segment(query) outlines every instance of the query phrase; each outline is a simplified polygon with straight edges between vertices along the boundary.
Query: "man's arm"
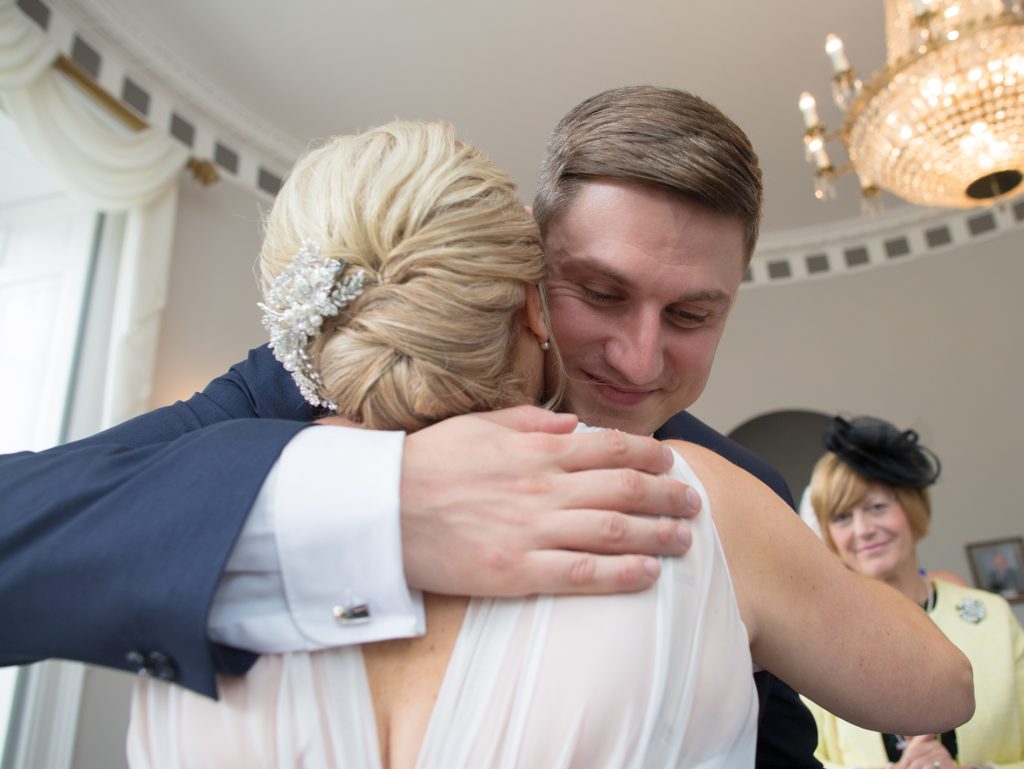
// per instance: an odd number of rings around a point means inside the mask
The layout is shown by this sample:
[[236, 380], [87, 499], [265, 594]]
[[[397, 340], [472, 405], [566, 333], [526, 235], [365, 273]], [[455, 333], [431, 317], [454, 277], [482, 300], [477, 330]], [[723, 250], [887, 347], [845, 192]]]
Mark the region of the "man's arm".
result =
[[230, 552], [267, 475], [283, 448], [308, 424], [313, 412], [264, 346], [190, 399], [139, 417], [81, 441], [42, 452], [0, 456], [0, 604], [8, 611], [5, 632], [0, 635], [0, 664], [17, 664], [49, 657], [67, 658], [170, 678], [198, 691], [214, 694], [214, 672], [243, 673], [256, 657], [209, 641], [206, 616]]
[[[287, 420], [312, 416], [284, 371], [263, 347], [189, 401], [148, 414], [83, 441], [36, 454], [22, 453], [0, 458], [0, 601], [14, 630], [0, 638], [0, 663], [13, 664], [57, 656], [168, 677], [212, 695], [214, 671], [243, 673], [254, 657], [209, 642], [206, 617], [236, 538], [281, 451], [307, 423]], [[602, 592], [647, 587], [656, 578], [649, 555], [684, 553], [689, 541], [675, 523], [621, 512], [690, 515], [683, 486], [645, 474], [661, 471], [670, 462], [656, 442], [628, 435], [604, 439], [567, 435], [576, 420], [530, 407], [490, 415], [462, 416], [411, 435], [401, 460], [402, 548], [393, 567], [401, 573], [404, 555], [410, 584], [442, 592], [506, 595], [540, 592]], [[295, 563], [308, 567], [299, 549], [279, 564], [286, 583]], [[330, 473], [339, 500], [359, 478], [339, 483], [337, 473]], [[316, 530], [303, 534], [319, 544], [334, 542]]]
[[0, 601], [6, 616], [4, 633], [0, 634], [0, 661], [9, 665], [57, 656], [152, 674], [212, 694], [214, 668], [242, 672], [252, 660], [212, 646], [205, 633], [208, 604], [238, 531], [265, 475], [288, 440], [305, 425], [298, 422], [244, 419], [227, 422], [168, 441], [137, 447], [109, 443], [73, 444], [37, 454], [18, 454], [0, 458]]

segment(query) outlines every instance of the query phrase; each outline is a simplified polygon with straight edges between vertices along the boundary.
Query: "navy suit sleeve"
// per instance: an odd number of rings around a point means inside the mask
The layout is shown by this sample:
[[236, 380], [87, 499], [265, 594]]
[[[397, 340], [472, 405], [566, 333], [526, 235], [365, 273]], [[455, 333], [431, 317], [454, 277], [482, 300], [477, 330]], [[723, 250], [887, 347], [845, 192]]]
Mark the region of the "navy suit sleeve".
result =
[[[812, 755], [817, 746], [817, 732], [813, 717], [792, 688], [767, 672], [760, 672], [755, 675], [761, 702], [756, 759], [756, 769], [819, 769], [823, 765]], [[796, 509], [790, 490], [781, 475], [764, 460], [686, 412], [681, 412], [664, 425], [655, 435], [660, 439], [680, 439], [692, 442], [714, 451], [758, 478], [777, 493], [791, 508]]]
[[244, 672], [256, 657], [211, 643], [206, 636], [207, 614], [225, 562], [264, 479], [283, 447], [313, 416], [289, 378], [264, 347], [190, 399], [147, 414], [86, 439], [41, 452], [24, 452], [0, 457], [0, 604], [4, 609], [4, 630], [0, 635], [0, 664], [17, 664], [56, 656], [166, 677], [205, 694], [215, 695], [214, 674]]

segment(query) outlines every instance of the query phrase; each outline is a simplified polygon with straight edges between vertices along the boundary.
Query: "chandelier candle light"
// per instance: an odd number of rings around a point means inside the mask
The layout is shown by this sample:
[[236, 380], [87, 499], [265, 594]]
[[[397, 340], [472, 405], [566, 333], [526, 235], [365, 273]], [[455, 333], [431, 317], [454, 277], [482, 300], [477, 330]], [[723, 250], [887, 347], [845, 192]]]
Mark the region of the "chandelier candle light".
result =
[[[814, 97], [806, 90], [799, 99], [807, 158], [815, 167], [815, 196], [821, 199], [834, 197], [833, 178], [850, 170], [859, 176], [862, 197], [868, 209], [874, 206], [882, 189], [918, 205], [953, 207], [985, 205], [1013, 193], [1024, 178], [1024, 14], [1020, 0], [885, 0], [887, 66], [862, 83], [847, 58], [842, 41], [830, 33], [824, 46], [833, 68], [832, 97], [844, 116], [841, 131], [828, 133], [818, 114]], [[849, 158], [848, 165], [834, 167], [824, 144], [841, 138]]]

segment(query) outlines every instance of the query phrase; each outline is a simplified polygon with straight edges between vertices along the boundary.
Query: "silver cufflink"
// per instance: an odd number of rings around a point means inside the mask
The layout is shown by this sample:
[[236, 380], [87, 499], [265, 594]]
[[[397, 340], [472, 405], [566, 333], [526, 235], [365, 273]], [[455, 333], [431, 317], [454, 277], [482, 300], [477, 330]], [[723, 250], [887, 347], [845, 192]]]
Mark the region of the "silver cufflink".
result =
[[332, 614], [338, 622], [346, 624], [363, 624], [370, 622], [370, 611], [368, 603], [364, 600], [359, 598], [353, 598], [347, 594], [345, 602], [332, 608]]

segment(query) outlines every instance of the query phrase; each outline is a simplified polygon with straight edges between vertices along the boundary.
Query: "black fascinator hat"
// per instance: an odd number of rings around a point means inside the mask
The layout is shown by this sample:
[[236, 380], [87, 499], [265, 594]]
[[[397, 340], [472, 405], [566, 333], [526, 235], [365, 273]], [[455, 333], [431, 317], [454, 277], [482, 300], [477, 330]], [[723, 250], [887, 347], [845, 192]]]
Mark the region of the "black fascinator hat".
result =
[[872, 417], [859, 417], [848, 420], [835, 416], [826, 428], [823, 441], [826, 449], [836, 454], [841, 460], [866, 478], [896, 487], [920, 490], [932, 485], [939, 477], [941, 466], [935, 454], [920, 444], [918, 434], [912, 430], [901, 431], [891, 423]]

